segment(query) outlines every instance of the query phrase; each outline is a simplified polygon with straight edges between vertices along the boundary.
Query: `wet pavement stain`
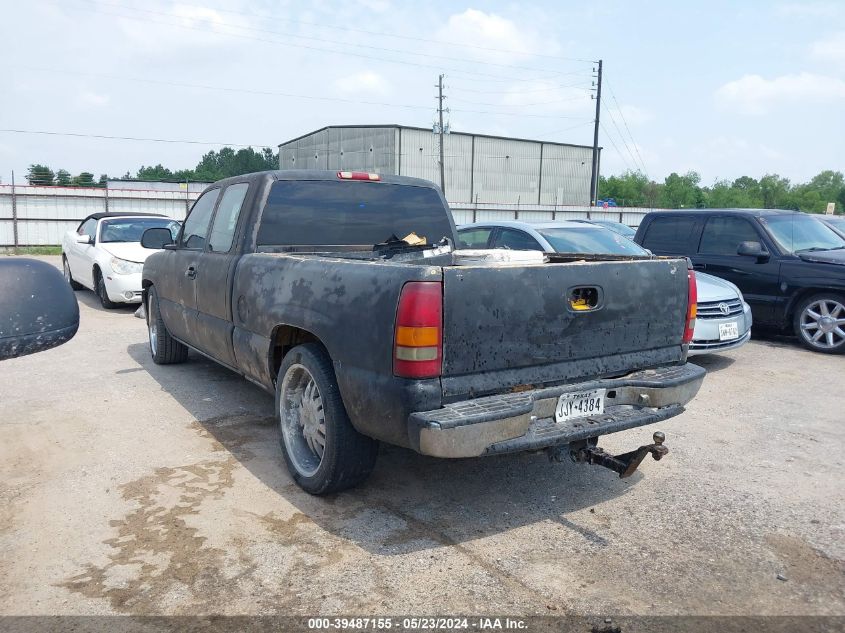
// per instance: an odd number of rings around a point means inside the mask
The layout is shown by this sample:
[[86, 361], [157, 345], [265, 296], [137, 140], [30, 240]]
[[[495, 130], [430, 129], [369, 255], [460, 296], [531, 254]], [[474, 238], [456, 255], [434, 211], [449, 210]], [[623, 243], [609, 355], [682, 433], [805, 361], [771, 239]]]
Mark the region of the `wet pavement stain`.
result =
[[233, 471], [237, 462], [233, 456], [221, 461], [203, 461], [195, 464], [172, 468], [159, 468], [153, 474], [125, 484], [121, 489], [123, 499], [137, 503], [138, 507], [119, 520], [111, 521], [110, 525], [117, 530], [117, 536], [103, 542], [113, 549], [108, 556], [109, 562], [101, 566], [90, 564], [83, 571], [58, 585], [87, 597], [107, 599], [115, 610], [142, 614], [160, 611], [162, 601], [169, 592], [189, 590], [193, 594], [192, 607], [200, 605], [215, 593], [202, 590], [233, 581], [232, 577], [224, 577], [225, 551], [205, 546], [206, 538], [199, 535], [199, 530], [189, 525], [186, 519], [198, 513], [200, 504], [208, 498], [220, 498], [233, 483]]

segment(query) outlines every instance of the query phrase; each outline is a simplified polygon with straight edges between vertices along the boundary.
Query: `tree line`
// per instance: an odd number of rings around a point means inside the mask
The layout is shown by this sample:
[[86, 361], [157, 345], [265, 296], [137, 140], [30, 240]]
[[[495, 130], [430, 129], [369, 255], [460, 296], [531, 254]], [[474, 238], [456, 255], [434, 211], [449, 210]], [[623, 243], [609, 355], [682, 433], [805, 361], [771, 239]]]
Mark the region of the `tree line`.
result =
[[[249, 148], [237, 150], [226, 146], [218, 151], [211, 150], [203, 156], [194, 169], [171, 170], [160, 164], [140, 167], [134, 175], [127, 171], [120, 180], [191, 182], [213, 182], [220, 179], [258, 171], [278, 169], [278, 160], [276, 154], [269, 147], [259, 151]], [[91, 172], [83, 172], [73, 177], [67, 170], [61, 169], [55, 172], [45, 164], [31, 164], [25, 177], [31, 186], [68, 186], [91, 187], [104, 186], [109, 179], [108, 174], [102, 174], [97, 181]]]
[[[701, 176], [693, 170], [684, 174], [672, 173], [659, 183], [649, 179], [642, 172], [628, 171], [620, 175], [600, 176], [599, 195], [602, 201], [612, 202], [619, 206], [669, 208], [778, 208], [817, 212], [824, 212], [828, 203], [835, 202], [837, 212], [845, 211], [845, 179], [840, 171], [825, 170], [806, 183], [793, 183], [788, 179], [775, 174], [768, 174], [759, 179], [744, 175], [734, 180], [719, 180], [710, 186], [701, 186]], [[252, 172], [278, 168], [278, 158], [271, 148], [264, 148], [259, 151], [250, 147], [237, 150], [225, 146], [218, 151], [212, 150], [205, 154], [193, 169], [172, 170], [161, 165], [143, 166], [133, 175], [127, 171], [122, 180], [190, 182], [213, 182], [220, 179]], [[31, 185], [50, 186], [76, 186], [85, 187], [104, 186], [109, 177], [103, 173], [97, 181], [91, 172], [82, 172], [74, 177], [64, 168], [54, 172], [45, 164], [32, 164], [26, 177]]]
[[663, 208], [772, 208], [789, 209], [820, 213], [825, 211], [828, 203], [835, 203], [837, 212], [845, 211], [845, 178], [840, 171], [825, 170], [805, 183], [793, 183], [788, 179], [775, 174], [767, 174], [758, 180], [747, 175], [733, 180], [718, 180], [711, 186], [701, 186], [701, 176], [693, 170], [681, 175], [673, 172], [660, 183], [650, 180], [640, 172], [628, 171], [619, 176], [600, 177], [599, 195], [602, 200], [611, 201], [620, 206]]

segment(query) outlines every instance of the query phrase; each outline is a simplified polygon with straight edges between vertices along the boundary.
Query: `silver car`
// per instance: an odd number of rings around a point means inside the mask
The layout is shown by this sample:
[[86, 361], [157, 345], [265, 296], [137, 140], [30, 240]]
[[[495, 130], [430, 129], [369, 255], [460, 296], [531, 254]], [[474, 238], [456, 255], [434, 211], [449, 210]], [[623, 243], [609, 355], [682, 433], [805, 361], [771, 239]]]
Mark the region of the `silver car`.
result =
[[[459, 248], [483, 249], [505, 248], [515, 250], [536, 250], [554, 252], [647, 256], [647, 251], [626, 237], [593, 223], [574, 221], [535, 223], [512, 221], [482, 221], [458, 227]], [[698, 295], [698, 312], [692, 341], [689, 347], [689, 355], [720, 352], [738, 348], [750, 339], [752, 322], [751, 310], [737, 287], [728, 281], [696, 271]]]

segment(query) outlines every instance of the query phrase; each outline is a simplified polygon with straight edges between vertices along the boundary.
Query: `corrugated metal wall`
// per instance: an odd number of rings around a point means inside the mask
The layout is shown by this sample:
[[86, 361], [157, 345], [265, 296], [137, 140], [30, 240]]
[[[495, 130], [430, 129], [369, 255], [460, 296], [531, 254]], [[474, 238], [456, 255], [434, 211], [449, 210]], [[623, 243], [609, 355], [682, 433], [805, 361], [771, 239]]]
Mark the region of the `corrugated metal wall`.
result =
[[[15, 186], [15, 206], [17, 214], [18, 245], [59, 245], [64, 232], [75, 229], [83, 218], [93, 213], [106, 211], [115, 212], [136, 212], [161, 214], [180, 220], [184, 219], [188, 207], [200, 194], [194, 191], [126, 190], [118, 189], [46, 187]], [[12, 204], [12, 186], [0, 184], [0, 246], [10, 246], [14, 244], [14, 236]]]
[[[541, 142], [454, 133], [444, 136], [444, 154], [447, 200], [451, 203], [470, 203], [570, 205], [587, 205], [590, 200], [589, 192], [592, 151], [589, 147], [559, 145]], [[429, 130], [401, 127], [340, 127], [326, 129], [279, 146], [280, 169], [314, 168], [358, 170], [397, 174], [421, 178], [439, 183], [438, 137]]]

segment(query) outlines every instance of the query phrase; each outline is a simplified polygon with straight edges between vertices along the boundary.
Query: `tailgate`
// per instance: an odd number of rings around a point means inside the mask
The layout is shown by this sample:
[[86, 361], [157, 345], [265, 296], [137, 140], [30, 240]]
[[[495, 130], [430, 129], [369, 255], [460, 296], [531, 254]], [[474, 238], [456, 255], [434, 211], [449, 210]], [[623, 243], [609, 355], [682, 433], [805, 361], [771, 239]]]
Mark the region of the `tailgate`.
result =
[[[444, 268], [444, 340], [443, 389], [446, 400], [458, 396], [498, 392], [518, 386], [546, 384], [620, 374], [639, 369], [681, 361], [688, 288], [686, 260], [679, 259], [662, 260], [556, 263], [526, 266], [465, 266]], [[574, 288], [594, 289], [598, 298], [594, 309], [574, 310], [569, 299]]]

